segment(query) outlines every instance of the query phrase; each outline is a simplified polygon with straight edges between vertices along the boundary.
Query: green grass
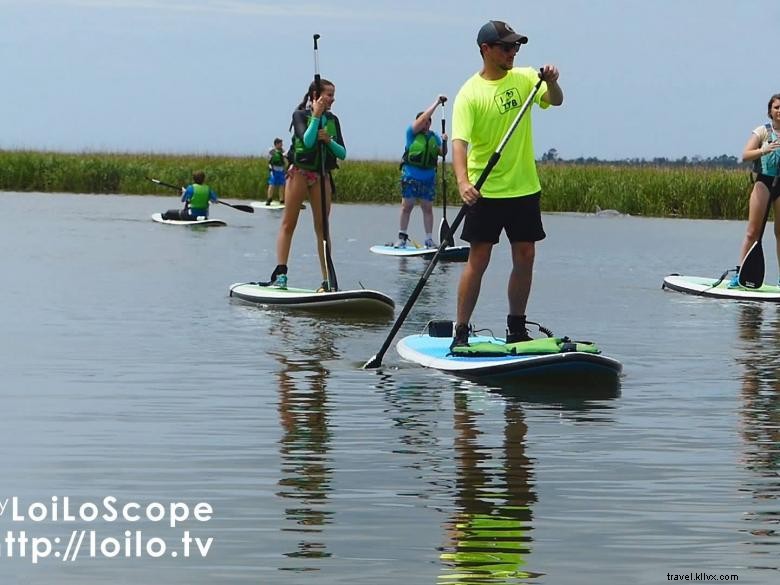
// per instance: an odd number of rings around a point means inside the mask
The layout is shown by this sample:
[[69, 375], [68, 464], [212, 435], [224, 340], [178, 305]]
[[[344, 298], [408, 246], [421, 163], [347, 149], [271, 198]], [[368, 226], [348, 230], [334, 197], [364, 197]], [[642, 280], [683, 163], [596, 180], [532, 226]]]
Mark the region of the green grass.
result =
[[[750, 184], [747, 171], [699, 167], [673, 167], [551, 164], [538, 164], [543, 189], [542, 206], [545, 211], [592, 212], [598, 207], [635, 215], [662, 217], [713, 218], [741, 219], [746, 217]], [[207, 181], [223, 199], [263, 199], [266, 190], [267, 160], [259, 157], [214, 156], [113, 153], [67, 153], [24, 151], [0, 151], [0, 190], [11, 191], [128, 194], [170, 194], [170, 190], [154, 185], [146, 177], [153, 177], [169, 183], [187, 185], [193, 170], [202, 169], [207, 173]], [[335, 174], [337, 189], [336, 201], [363, 203], [397, 203], [400, 199], [398, 162], [356, 161], [347, 160]], [[459, 206], [460, 202], [451, 168], [447, 167], [448, 205]]]

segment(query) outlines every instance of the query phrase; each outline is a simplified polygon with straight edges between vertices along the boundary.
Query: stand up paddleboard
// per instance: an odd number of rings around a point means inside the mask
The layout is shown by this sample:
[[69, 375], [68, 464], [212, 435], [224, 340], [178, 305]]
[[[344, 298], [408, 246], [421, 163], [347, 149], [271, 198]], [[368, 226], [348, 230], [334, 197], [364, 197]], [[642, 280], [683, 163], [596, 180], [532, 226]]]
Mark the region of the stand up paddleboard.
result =
[[318, 292], [309, 289], [293, 288], [282, 289], [259, 283], [235, 283], [230, 286], [229, 296], [250, 303], [288, 309], [323, 311], [336, 315], [357, 313], [370, 314], [381, 316], [392, 315], [394, 310], [394, 301], [383, 293], [377, 291], [365, 289], [329, 292]]
[[[401, 248], [387, 244], [385, 245], [375, 245], [369, 248], [371, 252], [380, 255], [400, 257], [418, 257], [429, 260], [436, 254], [438, 248], [419, 248], [413, 247]], [[439, 256], [439, 260], [446, 261], [464, 262], [468, 260], [470, 246], [453, 246], [445, 248]]]
[[728, 279], [721, 279], [673, 274], [664, 278], [662, 289], [666, 289], [679, 292], [706, 297], [724, 299], [780, 302], [780, 286], [764, 284], [759, 288], [751, 289], [741, 287], [735, 288], [728, 288]]
[[[268, 205], [265, 204], [265, 202], [257, 201], [253, 201], [248, 204], [252, 207], [259, 210], [282, 210], [285, 208], [285, 204], [277, 201], [273, 201]], [[301, 209], [306, 209], [305, 205], [301, 205]]]
[[226, 226], [227, 224], [225, 221], [217, 219], [182, 220], [177, 220], [163, 219], [161, 213], [155, 213], [150, 217], [156, 222], [169, 225], [194, 226]]
[[431, 368], [454, 374], [472, 378], [493, 377], [503, 378], [546, 375], [597, 375], [617, 379], [622, 369], [622, 364], [615, 359], [601, 355], [601, 351], [592, 342], [577, 342], [564, 337], [548, 337], [510, 344], [506, 344], [504, 340], [488, 336], [469, 336], [469, 346], [451, 351], [452, 322], [435, 321], [430, 323], [425, 333], [405, 337], [397, 343], [396, 350], [403, 359]]

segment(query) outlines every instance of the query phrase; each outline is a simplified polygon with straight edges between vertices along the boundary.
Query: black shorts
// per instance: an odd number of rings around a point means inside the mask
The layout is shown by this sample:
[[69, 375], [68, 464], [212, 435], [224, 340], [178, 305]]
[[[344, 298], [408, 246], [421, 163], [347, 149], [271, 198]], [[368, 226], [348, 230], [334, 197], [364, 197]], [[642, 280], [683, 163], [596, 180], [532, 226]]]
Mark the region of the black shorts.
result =
[[468, 208], [461, 237], [465, 241], [472, 243], [498, 243], [501, 233], [504, 229], [510, 242], [535, 242], [546, 238], [542, 223], [540, 207], [540, 192], [532, 195], [508, 198], [486, 198], [482, 197], [473, 205]]
[[780, 195], [780, 180], [775, 181], [776, 177], [762, 174], [758, 174], [755, 182], [760, 182], [764, 184], [770, 192], [771, 200], [776, 200]]

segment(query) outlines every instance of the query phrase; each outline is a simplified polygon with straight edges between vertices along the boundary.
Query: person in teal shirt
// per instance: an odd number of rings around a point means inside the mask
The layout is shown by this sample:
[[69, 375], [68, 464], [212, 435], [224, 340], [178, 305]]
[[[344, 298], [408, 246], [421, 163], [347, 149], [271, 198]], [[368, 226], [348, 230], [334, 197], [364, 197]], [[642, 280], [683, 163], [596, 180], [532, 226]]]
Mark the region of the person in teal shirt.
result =
[[162, 219], [191, 221], [208, 218], [209, 206], [211, 202], [217, 203], [218, 199], [218, 195], [205, 183], [205, 173], [201, 170], [193, 172], [193, 183], [187, 187], [182, 189], [182, 195], [181, 199], [185, 204], [184, 209], [169, 210], [162, 214]]
[[[294, 233], [303, 201], [309, 199], [311, 207], [321, 272], [323, 280], [318, 292], [327, 292], [329, 288], [326, 260], [321, 243], [323, 239], [323, 215], [329, 216], [333, 190], [332, 171], [338, 167], [338, 160], [344, 160], [347, 153], [338, 117], [330, 111], [335, 99], [335, 84], [323, 78], [316, 82], [311, 83], [302, 101], [293, 113], [291, 124], [293, 136], [290, 159], [289, 178], [286, 191], [284, 211], [277, 239], [277, 265], [272, 273], [270, 283], [277, 288], [286, 289], [288, 282], [288, 261]], [[325, 209], [322, 205], [321, 182], [325, 197]], [[324, 162], [319, 158], [324, 154]]]
[[[753, 130], [744, 148], [742, 158], [743, 162], [752, 162], [755, 181], [750, 195], [747, 230], [740, 249], [740, 263], [744, 259], [753, 244], [760, 236], [764, 223], [764, 214], [771, 198], [776, 218], [780, 216], [780, 183], [778, 179], [780, 172], [780, 94], [775, 94], [770, 97], [767, 108], [767, 114], [770, 121]], [[739, 265], [727, 286], [730, 288], [739, 288]], [[775, 221], [776, 247], [778, 254], [778, 260], [780, 264], [780, 224]]]

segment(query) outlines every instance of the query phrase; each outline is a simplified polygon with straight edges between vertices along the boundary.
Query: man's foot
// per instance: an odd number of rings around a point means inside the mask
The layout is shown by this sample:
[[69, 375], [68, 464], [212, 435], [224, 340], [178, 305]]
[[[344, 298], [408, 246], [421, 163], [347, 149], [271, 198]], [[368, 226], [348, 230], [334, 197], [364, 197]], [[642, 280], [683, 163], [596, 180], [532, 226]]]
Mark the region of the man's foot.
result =
[[399, 239], [394, 245], [395, 248], [399, 248], [404, 249], [408, 247], [409, 243], [407, 234], [403, 232], [399, 232]]
[[509, 332], [507, 329], [506, 340], [506, 344], [529, 341], [533, 339], [528, 333], [527, 329], [523, 329], [522, 331]]
[[272, 201], [269, 199], [268, 199], [265, 204], [266, 206], [270, 206], [270, 205]]
[[506, 344], [528, 341], [532, 340], [532, 338], [528, 333], [526, 326], [526, 315], [507, 315]]
[[469, 328], [468, 324], [456, 324], [455, 327], [453, 340], [450, 346], [450, 350], [456, 347], [464, 347], [468, 346]]
[[272, 285], [273, 287], [285, 290], [287, 289], [288, 279], [287, 274], [278, 274], [275, 279]]
[[434, 248], [438, 248], [438, 247], [431, 238], [429, 238], [425, 240], [424, 244], [425, 248], [429, 249]]

